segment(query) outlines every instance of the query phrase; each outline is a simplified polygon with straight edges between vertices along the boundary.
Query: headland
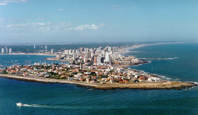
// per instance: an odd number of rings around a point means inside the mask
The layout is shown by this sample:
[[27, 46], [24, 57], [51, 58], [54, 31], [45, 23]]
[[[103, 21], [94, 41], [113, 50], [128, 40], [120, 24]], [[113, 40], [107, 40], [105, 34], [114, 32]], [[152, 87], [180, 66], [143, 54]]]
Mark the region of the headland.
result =
[[[148, 44], [138, 44], [140, 45], [135, 45], [128, 47], [114, 47], [106, 46], [108, 47], [89, 48], [71, 49], [67, 50], [57, 53], [55, 58], [47, 58], [50, 60], [56, 60], [69, 62], [66, 64], [44, 64], [36, 63], [32, 65], [15, 65], [9, 66], [3, 69], [0, 69], [0, 77], [5, 77], [5, 78], [22, 80], [39, 82], [48, 83], [58, 83], [73, 84], [81, 86], [94, 88], [99, 89], [180, 89], [192, 87], [197, 85], [196, 83], [192, 82], [171, 81], [163, 78], [158, 75], [148, 73], [141, 71], [128, 68], [130, 66], [142, 64], [147, 63], [147, 60], [139, 59], [133, 56], [129, 56], [123, 55], [127, 52], [132, 49], [136, 49], [136, 48], [148, 46]], [[157, 44], [151, 44], [154, 45], [160, 45], [159, 43]]]
[[133, 83], [127, 83], [123, 84], [117, 83], [106, 83], [108, 84], [91, 83], [82, 82], [71, 80], [73, 81], [66, 80], [54, 79], [46, 78], [28, 77], [19, 76], [13, 75], [4, 74], [0, 74], [0, 77], [4, 78], [20, 80], [25, 81], [37, 82], [46, 83], [55, 83], [68, 84], [72, 84], [80, 86], [92, 88], [105, 90], [114, 89], [141, 89], [145, 90], [154, 89], [181, 89], [193, 87], [198, 85], [197, 84], [192, 82], [188, 82], [174, 81], [165, 81], [157, 82]]

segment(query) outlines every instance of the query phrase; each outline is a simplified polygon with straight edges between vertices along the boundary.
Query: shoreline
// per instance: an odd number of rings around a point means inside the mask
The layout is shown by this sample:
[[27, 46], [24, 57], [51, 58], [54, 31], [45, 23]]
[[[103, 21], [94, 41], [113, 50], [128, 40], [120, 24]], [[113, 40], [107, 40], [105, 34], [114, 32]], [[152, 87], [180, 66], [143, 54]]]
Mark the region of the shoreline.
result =
[[[105, 89], [103, 90], [110, 89], [180, 89], [189, 88], [195, 86], [197, 86], [198, 84], [193, 82], [174, 81], [167, 80], [165, 81], [150, 82], [132, 83], [107, 83], [103, 84], [97, 83], [89, 83], [78, 81], [73, 81], [75, 80], [70, 81], [65, 79], [57, 79], [36, 77], [32, 77], [28, 76], [28, 77], [19, 76], [12, 74], [0, 74], [0, 77], [19, 80], [36, 82], [47, 83], [56, 83], [67, 84], [71, 84], [85, 87], [89, 87], [97, 89]], [[167, 43], [161, 43], [137, 44], [130, 47], [124, 48], [123, 50], [119, 51], [119, 54], [125, 54], [138, 48], [150, 46], [160, 45], [173, 44], [178, 44], [178, 42], [169, 42]], [[39, 53], [26, 53], [22, 54], [7, 54], [10, 55], [45, 55], [47, 54]], [[46, 58], [46, 60], [55, 60], [55, 57], [51, 57], [53, 58]], [[139, 63], [141, 64], [145, 64], [145, 62], [143, 63]], [[143, 71], [141, 70], [136, 70], [139, 71]], [[128, 67], [129, 66], [125, 67], [128, 68]], [[139, 65], [138, 63], [137, 65]]]
[[47, 83], [51, 83], [66, 84], [70, 84], [84, 87], [88, 87], [96, 89], [106, 90], [115, 89], [136, 89], [149, 90], [154, 89], [158, 90], [163, 89], [181, 89], [190, 88], [198, 85], [198, 84], [191, 82], [172, 81], [152, 82], [134, 83], [122, 84], [118, 83], [108, 84], [90, 83], [88, 83], [77, 81], [71, 81], [60, 79], [41, 78], [37, 77], [38, 78], [32, 77], [25, 77], [14, 75], [4, 74], [0, 74], [0, 77], [3, 78], [13, 79], [18, 80], [34, 82]]

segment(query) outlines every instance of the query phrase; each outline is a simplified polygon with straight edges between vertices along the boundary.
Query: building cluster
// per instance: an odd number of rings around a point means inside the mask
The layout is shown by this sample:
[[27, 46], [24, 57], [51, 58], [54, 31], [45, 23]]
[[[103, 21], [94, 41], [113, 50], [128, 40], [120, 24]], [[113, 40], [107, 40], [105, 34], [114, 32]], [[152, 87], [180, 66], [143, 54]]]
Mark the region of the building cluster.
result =
[[97, 65], [95, 66], [104, 65], [109, 65], [113, 66], [118, 65], [131, 65], [141, 63], [143, 63], [143, 61], [136, 58], [132, 56], [126, 56], [120, 55], [126, 50], [125, 48], [113, 47], [107, 47], [101, 48], [103, 47], [100, 47], [96, 48], [86, 48], [72, 49], [64, 50], [64, 51], [59, 53], [56, 58], [59, 60], [67, 61], [71, 64], [74, 64], [83, 66], [87, 65], [91, 66]]
[[1, 49], [1, 54], [12, 54], [12, 48], [4, 47], [2, 48]]
[[30, 77], [48, 78], [59, 79], [63, 79], [72, 81], [76, 81], [88, 83], [112, 84], [113, 83], [127, 83], [146, 82], [157, 82], [161, 80], [159, 77], [143, 72], [135, 70], [130, 69], [118, 68], [113, 68], [110, 66], [104, 65], [106, 66], [93, 66], [82, 69], [80, 69], [80, 67], [76, 65], [64, 64], [35, 64], [33, 65], [20, 66], [16, 65], [12, 66], [0, 70], [0, 73], [6, 74], [10, 74], [19, 76]]
[[6, 74], [12, 74], [27, 77], [40, 77], [45, 78], [64, 79], [72, 81], [76, 81], [88, 83], [98, 83], [102, 84], [113, 83], [123, 83], [146, 82], [157, 82], [161, 80], [162, 79], [158, 77], [147, 73], [127, 68], [128, 66], [136, 64], [141, 64], [146, 62], [144, 60], [140, 60], [132, 56], [126, 56], [120, 55], [126, 50], [125, 48], [113, 47], [106, 47], [104, 48], [100, 47], [98, 48], [83, 48], [77, 49], [65, 50], [57, 55], [57, 58], [61, 60], [67, 61], [70, 63], [66, 64], [42, 64], [36, 63], [33, 65], [24, 65], [26, 66], [20, 65], [16, 65], [10, 66], [4, 69], [1, 69], [0, 72]]
[[50, 49], [49, 50], [48, 45], [38, 45], [34, 44], [33, 47], [34, 50], [40, 53], [50, 54], [54, 54], [54, 49]]

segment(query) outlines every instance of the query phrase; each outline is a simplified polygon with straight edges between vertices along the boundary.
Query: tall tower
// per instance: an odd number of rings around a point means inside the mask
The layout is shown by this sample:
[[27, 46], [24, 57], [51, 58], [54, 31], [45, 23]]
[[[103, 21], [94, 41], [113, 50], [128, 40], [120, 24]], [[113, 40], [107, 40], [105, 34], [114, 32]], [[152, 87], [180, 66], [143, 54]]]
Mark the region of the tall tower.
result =
[[99, 56], [95, 55], [93, 60], [93, 64], [96, 65], [97, 65], [97, 57]]
[[5, 53], [5, 49], [3, 48], [1, 48], [1, 53], [4, 54]]
[[110, 61], [110, 57], [108, 52], [105, 53], [105, 58], [104, 62], [109, 63]]
[[48, 48], [46, 44], [45, 46], [45, 52], [49, 51], [48, 50]]
[[7, 47], [5, 48], [5, 52], [7, 55], [9, 51]]
[[13, 53], [12, 52], [12, 48], [9, 48], [9, 54]]
[[101, 59], [102, 58], [99, 54], [99, 56], [97, 56], [97, 65], [101, 65], [102, 64]]
[[51, 54], [54, 54], [54, 49], [51, 49]]

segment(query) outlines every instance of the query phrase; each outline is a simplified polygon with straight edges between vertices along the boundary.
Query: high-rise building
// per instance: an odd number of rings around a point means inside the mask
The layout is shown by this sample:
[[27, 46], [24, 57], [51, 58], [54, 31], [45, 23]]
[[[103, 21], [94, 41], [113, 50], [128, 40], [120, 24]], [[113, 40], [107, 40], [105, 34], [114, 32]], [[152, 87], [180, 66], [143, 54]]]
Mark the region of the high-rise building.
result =
[[12, 48], [9, 48], [9, 54], [13, 53], [12, 52]]
[[4, 54], [5, 53], [5, 49], [3, 48], [1, 48], [1, 53]]
[[8, 54], [9, 52], [8, 48], [6, 46], [5, 51], [5, 53]]
[[49, 53], [54, 54], [54, 49], [51, 49], [51, 52]]
[[107, 49], [110, 53], [112, 50], [112, 48], [111, 47], [107, 47]]
[[48, 48], [46, 44], [45, 46], [45, 50], [47, 53]]
[[105, 53], [105, 58], [104, 62], [107, 63], [111, 62], [110, 61], [110, 57], [108, 52]]
[[95, 55], [94, 57], [93, 64], [96, 65], [97, 65], [97, 57], [99, 57]]
[[88, 51], [87, 54], [87, 58], [90, 58], [88, 59], [92, 58], [92, 56], [91, 51]]
[[69, 50], [64, 50], [64, 54], [68, 55], [69, 54]]
[[99, 56], [97, 56], [97, 65], [101, 65], [102, 63], [102, 58], [99, 54]]

